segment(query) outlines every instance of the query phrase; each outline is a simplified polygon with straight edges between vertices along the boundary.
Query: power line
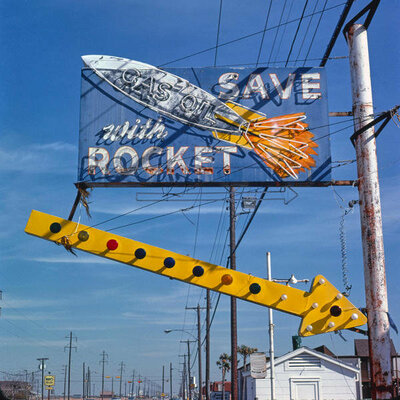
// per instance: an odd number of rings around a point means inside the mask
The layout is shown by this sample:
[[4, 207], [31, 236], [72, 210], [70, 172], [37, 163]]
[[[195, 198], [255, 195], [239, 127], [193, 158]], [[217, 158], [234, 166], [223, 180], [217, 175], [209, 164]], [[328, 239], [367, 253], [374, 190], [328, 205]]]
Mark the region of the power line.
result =
[[303, 20], [305, 11], [308, 4], [308, 0], [306, 0], [298, 25], [296, 30], [295, 35], [292, 41], [290, 49], [286, 62], [285, 67], [286, 67], [289, 61], [293, 48], [294, 45], [297, 38], [298, 33], [302, 22]]
[[76, 346], [72, 346], [72, 342], [73, 338], [77, 341], [77, 337], [73, 337], [73, 335], [71, 331], [68, 337], [67, 335], [66, 338], [69, 338], [69, 344], [64, 347], [64, 352], [68, 347], [68, 386], [67, 390], [68, 396], [67, 395], [68, 400], [70, 400], [70, 392], [71, 374], [71, 356], [72, 348], [74, 348], [76, 352], [77, 348]]
[[288, 13], [286, 21], [283, 25], [284, 27], [282, 35], [281, 34], [280, 39], [278, 49], [275, 54], [275, 56], [274, 60], [275, 62], [280, 52], [281, 47], [282, 43], [284, 37], [288, 26], [288, 22], [291, 14], [294, 3], [294, 0], [292, 0]]
[[[299, 50], [296, 59], [294, 63], [296, 64], [299, 60], [300, 55], [304, 45], [306, 37], [308, 36], [309, 29], [313, 20], [313, 18], [312, 16], [309, 20], [305, 33], [303, 36], [303, 39], [299, 48]], [[315, 3], [314, 10], [313, 8], [313, 13], [315, 13], [315, 11], [318, 5], [320, 0], [317, 0]]]
[[[322, 11], [320, 12], [320, 16], [315, 30], [311, 41], [303, 64], [303, 67], [307, 61], [308, 57], [310, 52], [318, 30], [321, 22], [322, 17], [325, 11], [327, 10], [326, 7], [328, 0], [325, 0], [325, 2]], [[342, 5], [345, 3], [341, 4]]]
[[[205, 53], [210, 51], [215, 50], [215, 46], [210, 47], [188, 55], [183, 57], [178, 58], [162, 64], [158, 65], [159, 68], [180, 61]], [[254, 32], [232, 40], [222, 43], [218, 45], [219, 48], [236, 42], [241, 41], [260, 34], [264, 32], [264, 30], [259, 30], [261, 31]], [[329, 7], [325, 11], [333, 10], [341, 6], [346, 3], [342, 3]], [[299, 17], [289, 21], [288, 21], [280, 26], [289, 24], [295, 22], [299, 20]], [[313, 15], [321, 14], [321, 10], [313, 14], [309, 14], [303, 17], [306, 18], [310, 17]], [[273, 30], [279, 27], [279, 25], [276, 25], [265, 30], [268, 31]]]
[[185, 208], [184, 208], [159, 215], [154, 216], [130, 223], [119, 226], [106, 230], [104, 231], [110, 232], [119, 229], [149, 221], [160, 218], [178, 213], [184, 211], [186, 211], [209, 204], [214, 203], [221, 200], [216, 199], [218, 200], [212, 200]]
[[214, 67], [216, 66], [217, 60], [217, 53], [219, 45], [220, 26], [221, 24], [222, 6], [222, 0], [220, 0], [220, 6], [219, 11], [218, 24], [216, 41], [215, 52], [214, 63]]
[[268, 10], [263, 33], [262, 38], [260, 44], [257, 60], [256, 64], [256, 68], [258, 66], [261, 54], [262, 49], [265, 36], [265, 33], [267, 29], [270, 13], [272, 4], [272, 0], [270, 0], [270, 2]]
[[281, 26], [282, 26], [281, 24], [285, 8], [286, 8], [287, 0], [285, 0], [285, 3], [284, 3], [277, 28], [278, 28], [275, 34], [275, 35], [271, 49], [270, 54], [267, 65], [268, 67], [273, 53], [277, 37]]

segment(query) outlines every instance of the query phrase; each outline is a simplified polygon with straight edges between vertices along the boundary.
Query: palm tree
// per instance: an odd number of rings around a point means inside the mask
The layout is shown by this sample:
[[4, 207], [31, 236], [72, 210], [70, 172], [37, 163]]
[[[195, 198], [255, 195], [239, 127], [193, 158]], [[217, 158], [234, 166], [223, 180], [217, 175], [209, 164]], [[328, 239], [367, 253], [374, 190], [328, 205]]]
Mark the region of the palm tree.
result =
[[254, 353], [258, 351], [258, 349], [256, 348], [252, 348], [245, 345], [242, 345], [238, 347], [237, 351], [243, 358], [243, 367], [244, 371], [247, 370], [247, 364], [246, 366], [247, 357]]
[[245, 345], [242, 345], [237, 348], [237, 352], [243, 357], [243, 361], [242, 380], [242, 400], [246, 399], [245, 398], [245, 392], [246, 386], [245, 384], [246, 382], [244, 378], [243, 374], [247, 369], [246, 361], [248, 356], [258, 351], [258, 349], [256, 348], [252, 348]]
[[221, 370], [222, 372], [222, 400], [225, 400], [225, 378], [226, 372], [230, 372], [231, 362], [231, 357], [226, 353], [222, 353], [219, 358], [219, 359], [216, 363]]

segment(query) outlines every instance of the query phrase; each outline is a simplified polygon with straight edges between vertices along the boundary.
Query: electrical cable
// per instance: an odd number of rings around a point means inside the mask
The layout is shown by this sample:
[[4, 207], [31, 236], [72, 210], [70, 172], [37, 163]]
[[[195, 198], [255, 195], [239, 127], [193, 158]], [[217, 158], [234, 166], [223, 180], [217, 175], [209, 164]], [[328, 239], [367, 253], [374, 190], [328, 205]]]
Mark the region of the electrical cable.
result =
[[288, 22], [291, 14], [294, 3], [294, 0], [292, 0], [291, 5], [290, 5], [286, 21], [284, 24], [284, 27], [283, 32], [280, 37], [278, 48], [275, 54], [274, 62], [274, 64], [276, 60], [280, 52], [280, 51], [282, 44], [283, 39], [285, 36], [286, 31], [288, 26]]
[[213, 244], [210, 255], [210, 262], [212, 262], [213, 257], [215, 248], [216, 246], [217, 239], [219, 238], [219, 232], [221, 225], [222, 219], [224, 212], [225, 205], [226, 199], [226, 193], [225, 195], [225, 199], [222, 203], [222, 206], [219, 218], [216, 232]]
[[[254, 210], [253, 211], [252, 215], [242, 234], [236, 244], [234, 250], [233, 248], [233, 253], [235, 253], [242, 240], [255, 216], [268, 190], [267, 186], [263, 191]], [[210, 325], [209, 329], [211, 328], [220, 299], [221, 295], [219, 292], [216, 304], [214, 308], [212, 316], [210, 321]], [[228, 267], [229, 263], [230, 257], [227, 257], [226, 268]]]
[[272, 0], [270, 0], [270, 2], [269, 6], [265, 23], [264, 28], [263, 34], [261, 40], [258, 54], [257, 61], [255, 66], [257, 69], [257, 65], [258, 66], [261, 54], [264, 40], [265, 36], [265, 33], [267, 29], [270, 13], [272, 4]]
[[301, 17], [296, 30], [295, 35], [292, 41], [290, 49], [286, 62], [285, 67], [286, 67], [290, 59], [291, 54], [300, 28], [301, 24], [303, 20], [305, 11], [308, 4], [308, 0], [306, 0], [302, 13]]
[[218, 200], [212, 200], [202, 203], [198, 205], [193, 205], [189, 207], [177, 210], [147, 218], [137, 221], [122, 225], [105, 230], [106, 232], [110, 232], [119, 229], [149, 221], [160, 218], [164, 217], [185, 211], [189, 211], [189, 210], [209, 204], [214, 203], [221, 200], [216, 199]]
[[[252, 63], [242, 63], [226, 64], [222, 64], [218, 66], [220, 67], [235, 67], [252, 66], [256, 66], [255, 62], [250, 62]], [[324, 59], [321, 57], [317, 57], [315, 58], [301, 59], [295, 60], [300, 62], [309, 61], [320, 61]], [[347, 59], [350, 57], [348, 56], [335, 56], [333, 57], [328, 57], [327, 60], [342, 60]], [[273, 61], [269, 63], [271, 64], [282, 64], [286, 62], [286, 60], [276, 60], [278, 61]], [[268, 66], [268, 62], [259, 62], [258, 65], [261, 66]], [[208, 68], [211, 66], [204, 66], [204, 68]]]
[[216, 41], [215, 52], [214, 63], [214, 67], [216, 66], [217, 60], [217, 53], [219, 45], [220, 26], [221, 24], [222, 6], [222, 0], [220, 0], [219, 16], [218, 20], [218, 24]]
[[287, 0], [285, 0], [285, 2], [283, 6], [279, 21], [275, 35], [271, 49], [269, 58], [267, 64], [268, 67], [270, 63], [270, 62], [274, 49], [277, 37], [280, 29], [283, 16], [285, 8], [286, 8]]
[[[312, 47], [314, 41], [321, 22], [322, 17], [325, 11], [327, 11], [326, 7], [328, 0], [325, 0], [325, 2], [322, 11], [320, 12], [320, 16], [315, 30], [311, 41], [304, 61], [303, 64], [304, 67], [306, 62], [307, 62], [308, 56]], [[341, 5], [345, 4], [347, 3], [343, 3]]]
[[[303, 39], [299, 48], [299, 49], [295, 62], [294, 62], [295, 64], [299, 61], [299, 59], [303, 46], [308, 35], [309, 29], [313, 20], [313, 18], [312, 16], [309, 20], [305, 33], [303, 36]], [[317, 0], [314, 7], [313, 12], [314, 13], [318, 5], [320, 0]], [[304, 60], [300, 60], [301, 61], [303, 61]]]
[[193, 258], [195, 258], [196, 254], [197, 243], [198, 237], [199, 226], [200, 220], [201, 207], [202, 195], [202, 189], [200, 186], [199, 192], [200, 190], [199, 197], [199, 203], [197, 219], [196, 227], [195, 232], [195, 236], [193, 254]]
[[[215, 50], [215, 46], [214, 46], [196, 52], [183, 57], [178, 58], [162, 64], [158, 65], [158, 68], [190, 58], [210, 51]], [[241, 41], [260, 34], [264, 32], [264, 30], [254, 32], [232, 40], [219, 44], [219, 48], [236, 42]], [[347, 3], [342, 3], [329, 7], [324, 11], [329, 11], [340, 7]], [[294, 19], [286, 23], [281, 25], [281, 26], [295, 22], [299, 20], [299, 18]], [[314, 14], [309, 14], [303, 17], [306, 18], [313, 16], [311, 15], [316, 15], [322, 13], [319, 11]], [[279, 25], [268, 28], [266, 31], [270, 31], [279, 27]]]

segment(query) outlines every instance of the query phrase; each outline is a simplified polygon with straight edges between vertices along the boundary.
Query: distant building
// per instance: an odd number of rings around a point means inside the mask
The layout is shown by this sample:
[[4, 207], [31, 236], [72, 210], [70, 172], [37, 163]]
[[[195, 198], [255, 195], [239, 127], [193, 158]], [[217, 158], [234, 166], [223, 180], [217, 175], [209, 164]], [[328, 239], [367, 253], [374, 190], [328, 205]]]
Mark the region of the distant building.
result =
[[0, 389], [5, 397], [11, 400], [28, 400], [32, 398], [32, 386], [28, 382], [22, 381], [0, 381]]
[[[354, 342], [354, 347], [355, 355], [360, 359], [361, 363], [361, 372], [362, 386], [363, 394], [364, 398], [371, 398], [371, 379], [369, 357], [369, 352], [368, 339], [355, 339]], [[393, 398], [399, 398], [399, 392], [400, 374], [399, 370], [400, 364], [400, 355], [398, 355], [392, 340], [391, 341], [391, 348], [392, 370], [393, 394]]]
[[[275, 399], [312, 400], [326, 399], [345, 400], [360, 400], [362, 392], [360, 362], [356, 356], [351, 360], [342, 360], [325, 353], [305, 347], [301, 347], [275, 359]], [[266, 379], [253, 379], [249, 370], [242, 372], [245, 384], [244, 399], [241, 385], [243, 381], [239, 378], [239, 400], [248, 400], [260, 399], [271, 400], [271, 389], [269, 376], [270, 366], [269, 360], [267, 364], [268, 374]]]
[[[214, 382], [210, 382], [210, 396], [211, 400], [223, 400], [222, 398], [222, 381], [216, 381]], [[231, 382], [227, 381], [225, 381], [225, 398], [224, 400], [230, 400], [231, 396]], [[203, 386], [202, 391], [202, 392], [205, 397], [206, 392], [206, 388], [204, 387]]]
[[100, 392], [100, 397], [106, 399], [112, 399], [114, 397], [114, 393], [111, 391], [105, 391], [101, 394]]

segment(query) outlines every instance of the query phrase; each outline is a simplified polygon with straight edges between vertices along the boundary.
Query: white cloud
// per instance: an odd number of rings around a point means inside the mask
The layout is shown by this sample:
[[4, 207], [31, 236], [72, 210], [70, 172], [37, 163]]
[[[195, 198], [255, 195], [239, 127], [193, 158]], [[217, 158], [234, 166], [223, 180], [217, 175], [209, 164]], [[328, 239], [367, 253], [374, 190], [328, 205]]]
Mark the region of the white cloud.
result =
[[68, 303], [68, 300], [63, 298], [51, 299], [26, 298], [10, 297], [12, 298], [3, 299], [2, 303], [3, 313], [8, 308], [15, 309], [27, 309], [47, 307], [56, 307], [64, 305]]
[[52, 142], [54, 143], [25, 145], [24, 147], [14, 146], [8, 148], [0, 147], [0, 158], [2, 161], [2, 172], [6, 172], [43, 173], [47, 174], [51, 173], [70, 172], [71, 165], [75, 165], [74, 156], [77, 151], [77, 147], [68, 143], [62, 142]]
[[76, 257], [72, 255], [68, 257], [59, 257], [55, 256], [51, 257], [27, 257], [23, 259], [27, 261], [32, 261], [44, 263], [66, 263], [71, 264], [69, 263], [86, 264], [115, 264], [115, 261], [108, 260], [104, 258], [94, 257], [96, 256], [90, 257]]

